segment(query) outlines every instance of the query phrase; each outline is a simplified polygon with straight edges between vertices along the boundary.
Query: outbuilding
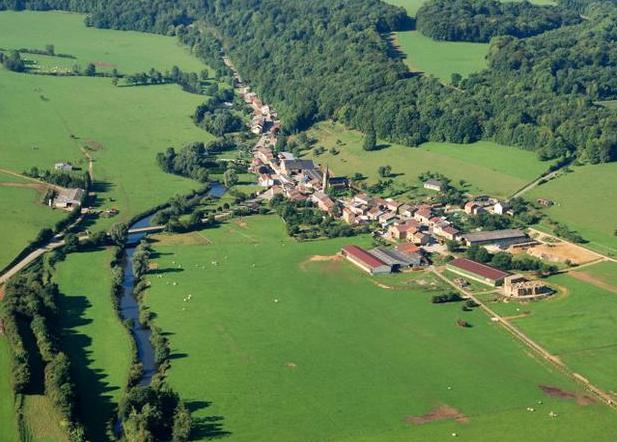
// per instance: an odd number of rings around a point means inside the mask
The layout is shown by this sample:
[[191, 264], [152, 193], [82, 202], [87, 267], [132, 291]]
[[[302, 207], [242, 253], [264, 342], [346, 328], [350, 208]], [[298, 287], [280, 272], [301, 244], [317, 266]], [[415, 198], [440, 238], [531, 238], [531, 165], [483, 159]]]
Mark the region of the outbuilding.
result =
[[341, 248], [341, 254], [348, 260], [363, 270], [372, 275], [390, 273], [391, 271], [391, 267], [383, 261], [360, 247], [353, 245], [349, 245]]
[[503, 271], [487, 265], [465, 258], [456, 258], [447, 264], [446, 268], [450, 271], [465, 277], [494, 287], [502, 285], [504, 280], [509, 274], [509, 273]]

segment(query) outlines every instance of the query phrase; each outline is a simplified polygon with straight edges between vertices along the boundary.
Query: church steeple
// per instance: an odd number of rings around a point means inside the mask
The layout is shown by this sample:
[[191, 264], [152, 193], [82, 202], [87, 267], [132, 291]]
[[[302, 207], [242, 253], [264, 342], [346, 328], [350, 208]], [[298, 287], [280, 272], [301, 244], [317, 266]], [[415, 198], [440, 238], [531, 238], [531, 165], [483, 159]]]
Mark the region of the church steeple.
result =
[[323, 173], [323, 181], [322, 185], [323, 191], [326, 191], [328, 187], [329, 183], [329, 170], [327, 165], [326, 163], [325, 169]]

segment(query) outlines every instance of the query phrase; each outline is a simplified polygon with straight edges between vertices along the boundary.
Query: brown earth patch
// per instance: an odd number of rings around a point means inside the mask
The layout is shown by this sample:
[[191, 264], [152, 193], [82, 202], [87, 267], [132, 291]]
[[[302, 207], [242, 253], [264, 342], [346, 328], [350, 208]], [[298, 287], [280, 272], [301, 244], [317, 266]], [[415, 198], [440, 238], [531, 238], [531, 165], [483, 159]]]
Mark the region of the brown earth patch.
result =
[[0, 301], [3, 300], [4, 296], [4, 286], [2, 285], [0, 285]]
[[101, 68], [116, 68], [117, 66], [118, 65], [102, 61], [95, 61], [93, 62], [92, 62], [96, 67]]
[[414, 425], [420, 425], [441, 420], [454, 420], [459, 423], [464, 424], [469, 422], [469, 418], [455, 408], [448, 405], [442, 405], [421, 416], [409, 416], [404, 419], [406, 423]]
[[513, 320], [525, 318], [531, 314], [531, 312], [527, 311], [517, 315], [505, 316], [502, 317], [503, 320]]
[[530, 255], [553, 262], [564, 262], [568, 260], [579, 265], [594, 261], [600, 258], [600, 256], [582, 247], [573, 244], [562, 242], [551, 244], [541, 244], [530, 248], [527, 252]]
[[613, 293], [617, 294], [617, 287], [608, 283], [600, 278], [585, 272], [577, 271], [573, 271], [568, 274], [576, 279], [585, 282], [587, 282], [597, 287], [604, 289]]
[[103, 144], [95, 140], [91, 139], [88, 139], [84, 140], [84, 147], [94, 151], [96, 151], [100, 150], [104, 148]]
[[312, 262], [334, 261], [339, 261], [343, 259], [343, 257], [342, 256], [337, 254], [338, 255], [325, 255], [327, 256], [321, 255], [314, 255], [309, 258], [309, 261]]
[[309, 264], [312, 263], [328, 263], [328, 265], [324, 267], [325, 270], [330, 271], [338, 271], [340, 268], [340, 263], [343, 259], [343, 256], [336, 254], [338, 255], [314, 255], [305, 260], [298, 265], [302, 271], [306, 271]]
[[586, 395], [582, 393], [576, 393], [563, 390], [554, 386], [540, 385], [539, 387], [543, 392], [549, 396], [569, 400], [576, 400], [577, 404], [582, 406], [586, 406], [595, 403], [596, 401], [593, 397]]
[[248, 226], [247, 222], [241, 219], [237, 219], [232, 222], [240, 227], [245, 228], [249, 227]]

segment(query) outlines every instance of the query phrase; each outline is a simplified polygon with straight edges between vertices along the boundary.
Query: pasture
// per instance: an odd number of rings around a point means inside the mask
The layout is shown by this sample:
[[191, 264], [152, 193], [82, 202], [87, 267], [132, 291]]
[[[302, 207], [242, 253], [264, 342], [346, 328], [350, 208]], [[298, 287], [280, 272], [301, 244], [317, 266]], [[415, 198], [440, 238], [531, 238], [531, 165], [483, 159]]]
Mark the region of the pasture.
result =
[[0, 232], [0, 270], [9, 264], [36, 236], [42, 228], [52, 226], [67, 214], [58, 210], [53, 210], [42, 203], [43, 191], [36, 186], [30, 187], [25, 180], [0, 173], [0, 207], [2, 207], [2, 228]]
[[[482, 141], [467, 145], [458, 145], [446, 143], [428, 143], [416, 148], [382, 142], [386, 147], [376, 151], [367, 152], [362, 149], [363, 137], [360, 132], [345, 129], [342, 125], [329, 122], [319, 124], [307, 133], [318, 140], [315, 146], [324, 146], [327, 151], [317, 157], [312, 150], [307, 154], [318, 163], [327, 164], [334, 173], [351, 176], [358, 171], [368, 178], [367, 183], [375, 183], [378, 179], [377, 168], [382, 165], [391, 165], [395, 183], [410, 185], [418, 185], [418, 175], [427, 171], [439, 172], [451, 178], [455, 184], [464, 179], [469, 185], [467, 190], [473, 193], [485, 193], [505, 198], [538, 176], [548, 168], [549, 164], [538, 160], [535, 153], [516, 148], [503, 146], [489, 141]], [[328, 150], [334, 146], [340, 153], [334, 155]]]
[[11, 378], [10, 372], [11, 368], [9, 349], [8, 345], [4, 337], [0, 337], [0, 396], [3, 400], [0, 400], [0, 424], [2, 428], [0, 439], [7, 442], [19, 440], [18, 431], [16, 411], [13, 398], [14, 396], [10, 378]]
[[[514, 324], [554, 355], [558, 357], [574, 371], [580, 374], [601, 388], [617, 397], [617, 355], [614, 351], [617, 341], [614, 330], [617, 323], [617, 263], [600, 263], [576, 270], [569, 274], [560, 275], [549, 278], [548, 282], [560, 288], [560, 293], [551, 299], [520, 305], [520, 311], [530, 312], [526, 317], [514, 320]], [[492, 305], [499, 314], [513, 314], [512, 307], [517, 303]]]
[[557, 178], [535, 188], [526, 194], [526, 198], [534, 201], [538, 198], [544, 198], [554, 201], [554, 205], [543, 210], [549, 217], [577, 231], [590, 243], [584, 245], [599, 252], [617, 256], [617, 237], [614, 233], [617, 229], [617, 192], [613, 184], [617, 181], [617, 163], [573, 167], [573, 172], [562, 174]]
[[[170, 146], [180, 147], [187, 142], [211, 140], [212, 135], [194, 126], [190, 116], [205, 97], [184, 92], [176, 85], [163, 85], [140, 87], [114, 87], [109, 78], [59, 77], [17, 74], [0, 70], [0, 93], [4, 99], [0, 113], [0, 165], [19, 173], [36, 165], [39, 169], [50, 169], [56, 161], [71, 162], [85, 169], [87, 165], [86, 155], [92, 156], [98, 209], [117, 208], [121, 214], [113, 219], [99, 219], [96, 229], [108, 228], [113, 222], [122, 222], [178, 193], [186, 193], [200, 185], [196, 182], [162, 172], [156, 162], [155, 155]], [[55, 43], [57, 52], [72, 53], [80, 61], [102, 60], [125, 71], [147, 70], [152, 66], [168, 70], [174, 63], [187, 70], [199, 70], [207, 67], [178, 45], [174, 38], [140, 33], [92, 29], [83, 26], [83, 16], [65, 13], [1, 12], [0, 17], [0, 47], [30, 47], [43, 48], [46, 43]]]
[[94, 63], [101, 71], [110, 71], [115, 68], [122, 73], [131, 73], [147, 71], [152, 67], [161, 71], [170, 70], [172, 66], [177, 65], [183, 70], [198, 72], [206, 68], [198, 59], [194, 57], [172, 37], [129, 31], [121, 31], [90, 28], [84, 25], [84, 15], [64, 12], [6, 11], [0, 13], [0, 49], [17, 49], [22, 48], [43, 50], [47, 44], [54, 44], [56, 53], [73, 55], [76, 59], [63, 58], [24, 54], [25, 58], [40, 60], [46, 66], [70, 66], [77, 64], [84, 68], [88, 63]]
[[488, 51], [488, 44], [481, 43], [438, 41], [430, 38], [417, 31], [396, 32], [394, 43], [404, 55], [404, 61], [411, 72], [420, 72], [432, 75], [445, 83], [449, 83], [453, 73], [458, 73], [465, 77], [472, 73], [477, 72], [487, 67], [487, 63], [485, 58]]
[[62, 330], [62, 347], [69, 357], [73, 368], [73, 379], [75, 383], [79, 404], [87, 405], [80, 417], [87, 426], [89, 441], [106, 441], [106, 423], [114, 416], [115, 408], [126, 385], [132, 357], [131, 337], [119, 319], [112, 303], [111, 294], [111, 272], [109, 266], [112, 255], [108, 249], [94, 252], [69, 254], [64, 262], [58, 263], [55, 279], [63, 296], [59, 299], [60, 323]]
[[[552, 386], [582, 397], [575, 385], [530, 355], [479, 311], [463, 313], [459, 304], [431, 305], [430, 295], [444, 290], [431, 274], [417, 273], [372, 279], [347, 262], [333, 256], [344, 243], [354, 242], [367, 245], [368, 238], [344, 239], [298, 243], [286, 237], [281, 220], [271, 216], [239, 219], [222, 226], [186, 235], [153, 236], [157, 270], [147, 277], [151, 284], [144, 301], [156, 315], [156, 324], [169, 334], [172, 352], [168, 381], [187, 400], [196, 424], [194, 439], [203, 440], [224, 436], [231, 441], [367, 441], [450, 440], [455, 432], [460, 440], [544, 441], [563, 440], [610, 440], [617, 429], [613, 410], [596, 403], [585, 406], [544, 393], [538, 386]], [[474, 326], [466, 330], [455, 324], [462, 317]], [[550, 410], [560, 417], [549, 418]]]

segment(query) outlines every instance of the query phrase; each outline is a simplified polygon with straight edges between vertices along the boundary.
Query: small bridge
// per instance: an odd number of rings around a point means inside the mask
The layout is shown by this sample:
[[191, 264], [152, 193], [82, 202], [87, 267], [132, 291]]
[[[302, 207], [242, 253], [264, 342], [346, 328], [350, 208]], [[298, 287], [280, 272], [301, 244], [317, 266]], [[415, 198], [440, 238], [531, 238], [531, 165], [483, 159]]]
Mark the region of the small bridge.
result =
[[159, 226], [150, 226], [138, 228], [128, 229], [128, 234], [150, 233], [159, 232], [164, 230], [166, 226], [162, 225], [157, 225]]

